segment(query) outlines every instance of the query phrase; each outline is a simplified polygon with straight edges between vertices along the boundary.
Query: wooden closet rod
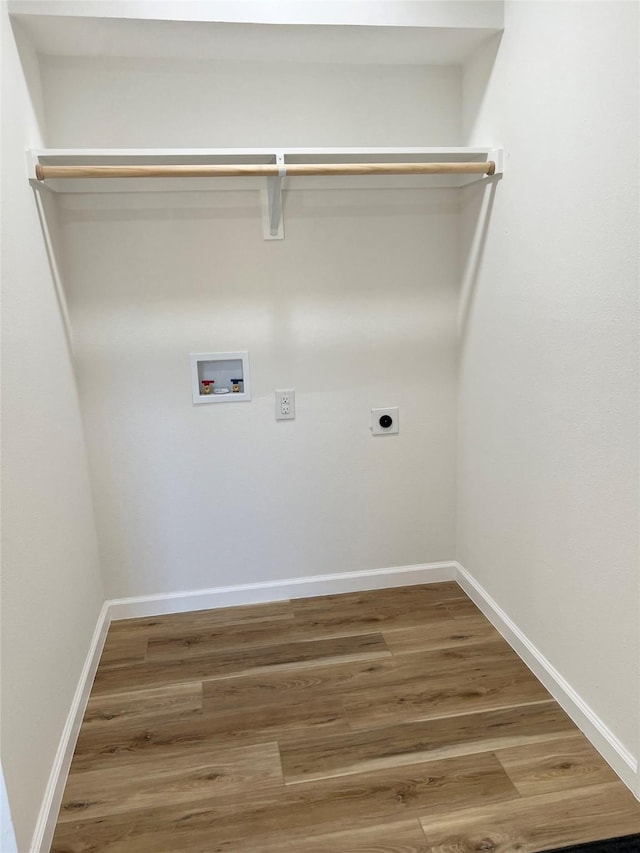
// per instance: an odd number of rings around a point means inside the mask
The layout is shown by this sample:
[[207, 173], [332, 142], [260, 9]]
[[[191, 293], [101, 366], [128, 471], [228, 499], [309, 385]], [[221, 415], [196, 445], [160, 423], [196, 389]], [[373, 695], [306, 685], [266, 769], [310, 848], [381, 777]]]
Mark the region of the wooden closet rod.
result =
[[37, 164], [35, 168], [36, 177], [40, 181], [63, 178], [81, 179], [110, 178], [229, 177], [271, 177], [325, 175], [358, 175], [469, 174], [493, 175], [495, 171], [495, 161], [481, 162], [411, 163], [365, 163], [301, 164], [293, 163], [280, 166], [276, 164], [250, 164], [227, 165], [221, 164], [187, 165], [88, 165], [84, 166], [68, 165], [56, 166]]

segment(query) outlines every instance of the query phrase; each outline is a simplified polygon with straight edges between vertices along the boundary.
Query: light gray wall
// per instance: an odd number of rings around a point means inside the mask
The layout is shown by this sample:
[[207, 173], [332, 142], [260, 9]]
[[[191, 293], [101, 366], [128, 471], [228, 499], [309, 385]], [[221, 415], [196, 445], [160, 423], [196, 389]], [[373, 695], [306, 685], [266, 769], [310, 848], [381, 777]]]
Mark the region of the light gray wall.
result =
[[[466, 131], [469, 144], [479, 139], [504, 143], [509, 155], [504, 179], [491, 197], [467, 189], [463, 219], [466, 262], [461, 300], [458, 558], [635, 757], [638, 753], [638, 252], [638, 5], [631, 3], [542, 3], [508, 2], [505, 31], [496, 56], [495, 43], [468, 65], [464, 78]], [[487, 230], [485, 210], [492, 206]]]
[[245, 62], [113, 57], [43, 57], [41, 65], [50, 147], [250, 148], [261, 147], [435, 146], [456, 145], [460, 135], [461, 69], [456, 66], [308, 64], [303, 62]]
[[[455, 550], [455, 392], [459, 205], [454, 190], [423, 191], [320, 189], [285, 192], [285, 241], [264, 242], [257, 191], [68, 197], [62, 201], [62, 233], [67, 266], [66, 286], [77, 349], [77, 363], [108, 596], [121, 597], [450, 560]], [[289, 146], [456, 143], [459, 126], [460, 69], [394, 67], [300, 66], [295, 73], [275, 65], [202, 64], [196, 86], [204, 101], [177, 98], [193, 77], [194, 65], [177, 62], [46, 60], [43, 81], [56, 145], [267, 145], [276, 138]], [[247, 404], [192, 406], [188, 353], [249, 350], [255, 399]], [[400, 435], [373, 439], [369, 429], [371, 407], [400, 406]], [[296, 388], [296, 421], [275, 423], [274, 388]], [[261, 97], [275, 90], [282, 93], [267, 124]], [[87, 112], [91, 102], [100, 103], [99, 117]], [[314, 110], [304, 103], [310, 89]]]
[[[29, 93], [4, 3], [0, 9], [2, 38], [2, 608], [2, 664], [1, 669], [2, 763], [19, 850], [27, 851], [59, 742], [104, 596], [99, 574], [96, 537], [83, 434], [76, 388], [63, 324], [33, 194], [26, 180], [24, 149], [40, 144], [41, 130], [31, 101], [38, 102], [37, 86]], [[35, 58], [22, 41], [23, 57], [31, 85], [38, 78]]]

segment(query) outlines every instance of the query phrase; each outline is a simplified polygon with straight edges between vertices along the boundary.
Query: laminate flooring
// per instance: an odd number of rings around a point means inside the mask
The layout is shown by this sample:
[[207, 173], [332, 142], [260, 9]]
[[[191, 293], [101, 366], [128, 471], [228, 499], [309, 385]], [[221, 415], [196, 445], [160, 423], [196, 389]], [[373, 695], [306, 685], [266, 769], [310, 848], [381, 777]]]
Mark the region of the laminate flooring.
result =
[[640, 832], [640, 805], [535, 677], [454, 582], [434, 584], [122, 621], [111, 624], [76, 747], [51, 850], [55, 853], [459, 853], [535, 853], [575, 843]]

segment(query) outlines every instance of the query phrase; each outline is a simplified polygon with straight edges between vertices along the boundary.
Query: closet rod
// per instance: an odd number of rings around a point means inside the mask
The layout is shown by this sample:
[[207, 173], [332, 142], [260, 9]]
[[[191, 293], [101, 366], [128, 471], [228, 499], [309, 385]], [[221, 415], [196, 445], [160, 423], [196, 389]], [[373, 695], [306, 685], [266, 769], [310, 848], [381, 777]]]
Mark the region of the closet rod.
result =
[[231, 165], [219, 164], [191, 165], [180, 164], [172, 165], [88, 165], [84, 166], [72, 165], [55, 166], [36, 164], [35, 169], [36, 178], [40, 181], [63, 178], [103, 178], [238, 177], [270, 177], [326, 175], [466, 174], [494, 175], [496, 166], [494, 161], [483, 162], [407, 163], [334, 163], [302, 164], [294, 163], [282, 165], [276, 164], [243, 164]]

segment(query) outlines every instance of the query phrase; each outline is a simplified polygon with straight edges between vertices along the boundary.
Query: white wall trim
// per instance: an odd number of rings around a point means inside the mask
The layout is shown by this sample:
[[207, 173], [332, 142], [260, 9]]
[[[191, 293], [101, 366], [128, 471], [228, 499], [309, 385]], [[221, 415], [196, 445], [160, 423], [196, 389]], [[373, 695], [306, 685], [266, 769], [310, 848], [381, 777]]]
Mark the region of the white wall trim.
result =
[[294, 578], [275, 581], [135, 597], [106, 601], [110, 621], [134, 617], [155, 616], [164, 614], [283, 600], [409, 585], [455, 580], [457, 575], [457, 565], [453, 562], [434, 563]]
[[56, 823], [72, 758], [91, 689], [109, 627], [108, 608], [106, 601], [100, 611], [94, 632], [62, 734], [50, 774], [30, 847], [30, 853], [48, 853], [51, 847]]
[[536, 676], [544, 685], [627, 786], [638, 798], [638, 761], [550, 662], [516, 625], [481, 585], [460, 563], [456, 563], [458, 583]]

